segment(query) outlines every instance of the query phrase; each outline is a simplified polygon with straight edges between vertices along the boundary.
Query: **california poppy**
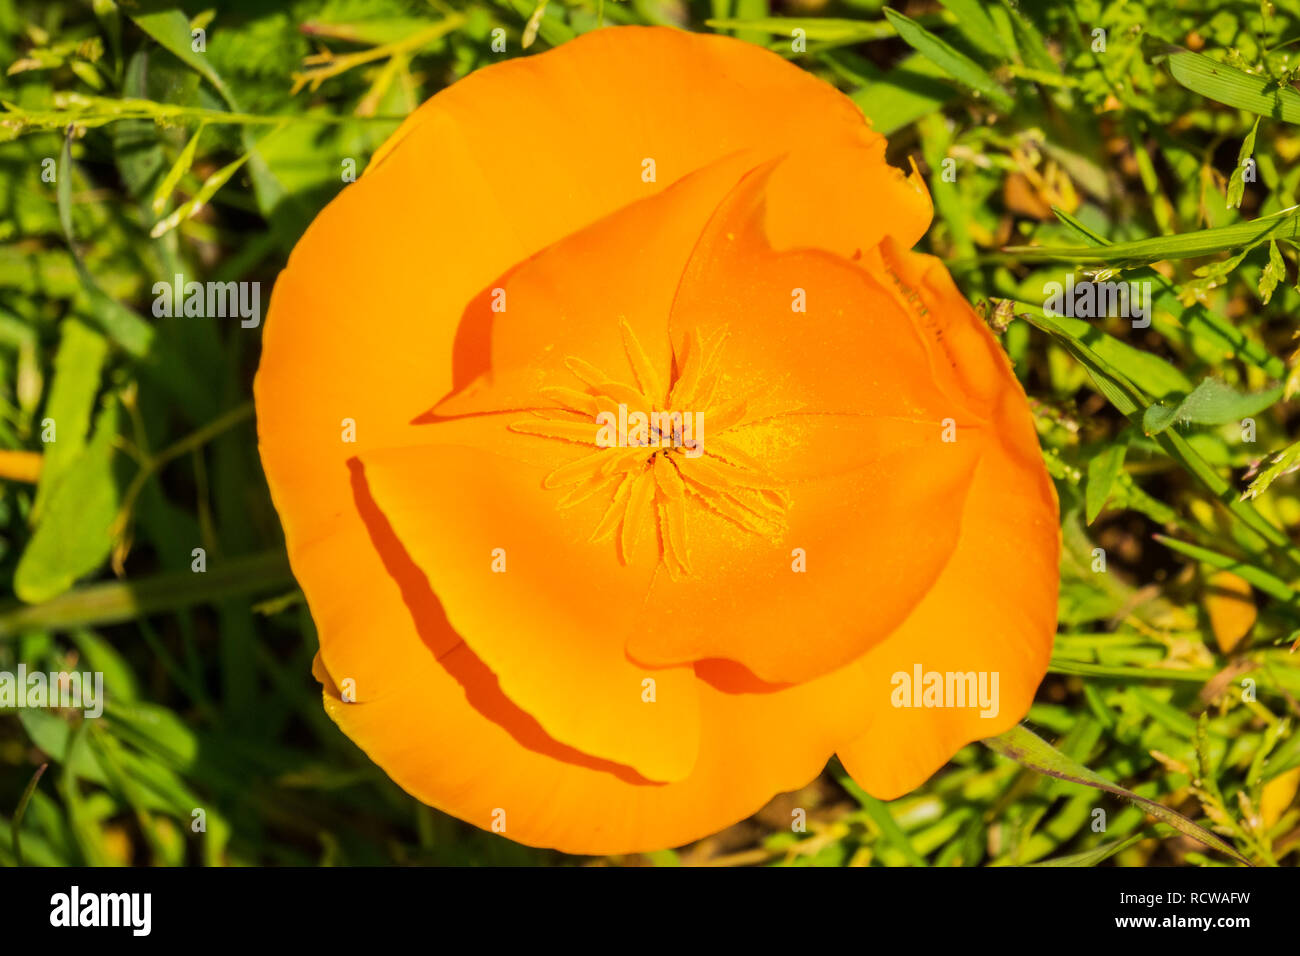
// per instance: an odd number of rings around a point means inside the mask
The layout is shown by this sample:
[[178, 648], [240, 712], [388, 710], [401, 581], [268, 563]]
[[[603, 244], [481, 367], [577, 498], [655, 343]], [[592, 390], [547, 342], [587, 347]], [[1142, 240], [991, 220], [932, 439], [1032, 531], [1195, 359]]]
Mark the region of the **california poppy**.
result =
[[484, 67], [417, 109], [300, 240], [273, 291], [256, 388], [261, 453], [292, 561], [320, 633], [316, 670], [330, 717], [403, 788], [431, 805], [522, 842], [578, 853], [628, 852], [683, 844], [740, 819], [817, 775], [833, 753], [865, 790], [888, 800], [919, 785], [965, 743], [1003, 731], [1025, 713], [1047, 665], [1055, 622], [1059, 540], [1055, 494], [1042, 463], [1026, 399], [999, 347], [935, 259], [909, 251], [928, 226], [932, 208], [921, 180], [886, 165], [883, 141], [841, 93], [767, 51], [731, 39], [633, 27], [598, 30], [544, 54]]

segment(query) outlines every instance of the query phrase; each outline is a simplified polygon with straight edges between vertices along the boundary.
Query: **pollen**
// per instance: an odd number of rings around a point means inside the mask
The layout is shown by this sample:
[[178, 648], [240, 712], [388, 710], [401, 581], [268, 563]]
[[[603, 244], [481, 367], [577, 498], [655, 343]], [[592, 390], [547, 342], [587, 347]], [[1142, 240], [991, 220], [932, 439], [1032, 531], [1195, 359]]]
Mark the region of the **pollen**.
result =
[[790, 498], [783, 484], [760, 461], [740, 448], [737, 431], [748, 422], [745, 398], [723, 395], [723, 356], [728, 330], [719, 328], [706, 342], [694, 328], [674, 352], [670, 380], [663, 381], [627, 321], [620, 321], [622, 341], [631, 371], [631, 382], [609, 375], [578, 356], [567, 356], [564, 364], [576, 379], [572, 385], [547, 386], [540, 391], [555, 406], [535, 411], [532, 418], [510, 424], [511, 431], [590, 447], [590, 452], [555, 469], [543, 479], [544, 486], [558, 491], [557, 508], [566, 509], [593, 498], [609, 502], [590, 539], [594, 542], [613, 540], [621, 562], [627, 564], [643, 535], [656, 535], [661, 563], [673, 581], [692, 575], [690, 526], [692, 517], [706, 509], [748, 532], [777, 542], [785, 535]]

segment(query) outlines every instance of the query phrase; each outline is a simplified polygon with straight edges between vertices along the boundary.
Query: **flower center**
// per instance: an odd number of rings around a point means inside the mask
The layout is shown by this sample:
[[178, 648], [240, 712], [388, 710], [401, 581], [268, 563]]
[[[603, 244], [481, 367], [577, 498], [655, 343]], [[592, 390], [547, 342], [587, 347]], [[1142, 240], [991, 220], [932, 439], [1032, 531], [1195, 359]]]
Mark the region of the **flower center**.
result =
[[610, 503], [592, 535], [592, 541], [615, 538], [621, 560], [627, 564], [642, 533], [657, 534], [661, 560], [673, 580], [692, 574], [688, 516], [692, 507], [705, 507], [751, 533], [775, 540], [784, 535], [789, 498], [783, 484], [727, 434], [745, 423], [745, 400], [719, 401], [717, 394], [721, 375], [720, 360], [727, 333], [721, 329], [706, 344], [693, 329], [681, 353], [674, 356], [675, 375], [665, 388], [630, 326], [625, 321], [619, 324], [636, 385], [618, 381], [577, 356], [566, 358], [565, 364], [584, 387], [550, 386], [541, 392], [558, 407], [536, 411], [534, 418], [510, 424], [511, 431], [594, 447], [593, 451], [552, 471], [543, 481], [546, 488], [567, 489], [556, 505], [566, 509], [597, 495]]

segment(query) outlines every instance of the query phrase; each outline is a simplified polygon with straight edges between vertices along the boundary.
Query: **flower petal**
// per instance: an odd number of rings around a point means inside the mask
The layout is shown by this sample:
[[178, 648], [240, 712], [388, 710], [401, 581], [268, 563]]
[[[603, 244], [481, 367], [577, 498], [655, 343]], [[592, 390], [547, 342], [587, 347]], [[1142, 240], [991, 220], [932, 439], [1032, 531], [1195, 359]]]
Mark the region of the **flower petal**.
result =
[[[630, 506], [624, 526], [624, 545], [632, 548], [639, 528], [643, 538], [628, 564], [615, 561], [608, 544], [590, 540], [606, 503], [594, 498], [561, 512], [556, 508], [556, 492], [542, 486], [547, 469], [467, 446], [435, 445], [367, 453], [362, 459], [368, 488], [415, 564], [425, 573], [452, 626], [497, 677], [506, 696], [539, 721], [549, 735], [588, 754], [628, 765], [652, 781], [680, 780], [689, 774], [698, 750], [699, 720], [694, 672], [688, 666], [652, 670], [629, 661], [623, 650], [625, 635], [640, 614], [658, 553], [651, 522], [633, 521]], [[635, 484], [654, 490], [649, 473]]]
[[[416, 111], [376, 154], [360, 181], [347, 187], [316, 219], [296, 246], [271, 298], [255, 389], [261, 454], [271, 493], [285, 529], [291, 562], [317, 623], [324, 658], [332, 671], [354, 681], [358, 701], [381, 700], [429, 648], [393, 623], [405, 610], [356, 510], [348, 461], [361, 452], [425, 442], [430, 433], [410, 420], [452, 387], [453, 354], [472, 356], [482, 343], [456, 340], [457, 327], [469, 303], [508, 269], [562, 238], [723, 158], [744, 150], [781, 151], [794, 136], [875, 138], [847, 98], [756, 46], [662, 29], [630, 28], [587, 34], [559, 50], [490, 67], [445, 90]], [[642, 179], [644, 158], [657, 160], [654, 181]], [[649, 61], [665, 67], [651, 79], [642, 66]], [[548, 149], [558, 139], [572, 148]]]
[[[339, 587], [339, 600], [322, 602], [333, 623], [369, 637], [372, 653], [382, 649], [386, 666], [380, 686], [356, 679], [354, 645], [335, 644], [337, 664], [324, 646], [313, 670], [322, 683], [326, 709], [343, 730], [403, 788], [427, 803], [481, 827], [526, 843], [576, 853], [623, 853], [681, 845], [751, 815], [776, 793], [801, 787], [817, 773], [848, 729], [865, 725], [866, 715], [851, 690], [858, 676], [849, 668], [811, 684], [779, 691], [753, 689], [725, 667], [710, 667], [708, 680], [698, 683], [701, 733], [698, 757], [689, 776], [678, 783], [656, 784], [620, 764], [595, 758], [558, 742], [502, 692], [496, 677], [453, 632], [423, 572], [416, 566], [373, 501], [358, 465], [352, 470], [358, 508], [367, 521], [366, 559], [352, 564], [347, 589]], [[353, 562], [342, 538], [333, 538], [313, 552], [314, 559]], [[346, 680], [355, 702], [344, 702], [341, 691]]]
[[[983, 406], [935, 387], [926, 330], [874, 274], [818, 250], [775, 251], [765, 233], [764, 214], [774, 164], [750, 174], [721, 204], [698, 242], [674, 301], [672, 327], [679, 352], [728, 330], [717, 393], [719, 404], [742, 400], [756, 421], [713, 432], [710, 410], [703, 411], [705, 457], [680, 463], [688, 487], [697, 493], [687, 516], [689, 560], [696, 576], [657, 576], [649, 599], [660, 615], [641, 623], [627, 644], [630, 656], [655, 667], [716, 657], [736, 661], [767, 682], [801, 682], [843, 666], [883, 639], [910, 613], [943, 568], [956, 541], [966, 488], [985, 442]], [[718, 437], [764, 467], [762, 474], [742, 467], [721, 470], [707, 452]], [[765, 492], [775, 492], [781, 506], [766, 507]], [[807, 313], [792, 308], [806, 295]]]
[[[893, 799], [920, 785], [966, 743], [1004, 732], [1024, 716], [1045, 673], [1055, 630], [1060, 539], [1055, 491], [1040, 462], [1027, 460], [1037, 449], [1032, 425], [1022, 400], [1009, 401], [1001, 419], [1003, 441], [983, 456], [967, 501], [959, 544], [946, 570], [912, 614], [888, 640], [873, 648], [861, 662], [875, 715], [862, 735], [837, 751], [846, 769], [867, 791], [881, 799]], [[985, 717], [980, 707], [922, 708], [885, 706], [894, 689], [890, 679], [899, 671], [911, 676], [918, 665], [926, 672], [998, 674], [997, 705]]]

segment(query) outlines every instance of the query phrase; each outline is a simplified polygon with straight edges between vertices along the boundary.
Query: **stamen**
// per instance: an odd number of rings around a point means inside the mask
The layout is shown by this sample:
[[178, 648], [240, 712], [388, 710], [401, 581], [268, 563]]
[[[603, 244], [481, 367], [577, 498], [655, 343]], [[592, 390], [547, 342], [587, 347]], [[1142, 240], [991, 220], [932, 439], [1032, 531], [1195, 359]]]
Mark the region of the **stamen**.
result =
[[[745, 423], [749, 405], [745, 396], [714, 402], [723, 377], [720, 356], [728, 332], [719, 328], [704, 343], [697, 329], [688, 331], [668, 385], [668, 401], [653, 363], [626, 320], [620, 320], [620, 334], [635, 385], [617, 380], [579, 357], [566, 357], [564, 364], [586, 387], [586, 391], [562, 385], [545, 386], [540, 392], [557, 407], [537, 410], [533, 418], [507, 426], [517, 433], [583, 445], [601, 445], [598, 415], [607, 415], [619, 423], [621, 444], [603, 448], [556, 468], [542, 480], [545, 488], [568, 488], [556, 505], [565, 510], [596, 497], [609, 496], [609, 503], [590, 539], [595, 543], [615, 536], [619, 559], [628, 564], [648, 525], [657, 536], [661, 561], [673, 581], [692, 574], [689, 528], [691, 512], [704, 507], [749, 532], [776, 541], [786, 532], [786, 514], [790, 500], [783, 482], [725, 433]], [[628, 428], [628, 416], [640, 412], [648, 423]]]

